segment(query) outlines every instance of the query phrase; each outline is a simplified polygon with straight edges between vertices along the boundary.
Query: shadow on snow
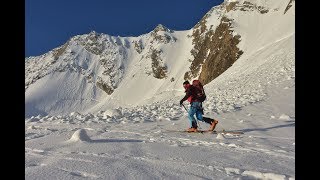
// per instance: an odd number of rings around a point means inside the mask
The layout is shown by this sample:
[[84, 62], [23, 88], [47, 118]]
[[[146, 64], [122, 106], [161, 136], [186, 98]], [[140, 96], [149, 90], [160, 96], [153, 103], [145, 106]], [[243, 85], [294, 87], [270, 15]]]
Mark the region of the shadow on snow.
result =
[[99, 139], [97, 140], [92, 140], [89, 142], [96, 143], [102, 143], [117, 142], [143, 142], [142, 140], [128, 139]]
[[259, 131], [267, 131], [271, 129], [281, 128], [286, 127], [295, 127], [295, 123], [289, 123], [291, 124], [286, 124], [274, 126], [263, 128], [253, 128], [238, 130], [244, 132]]

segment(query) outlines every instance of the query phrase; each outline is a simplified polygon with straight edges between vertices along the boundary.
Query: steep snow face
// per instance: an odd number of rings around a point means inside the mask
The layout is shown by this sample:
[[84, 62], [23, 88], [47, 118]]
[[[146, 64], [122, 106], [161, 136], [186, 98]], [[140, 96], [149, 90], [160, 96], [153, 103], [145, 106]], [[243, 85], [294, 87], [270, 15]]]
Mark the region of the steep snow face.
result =
[[29, 58], [26, 63], [26, 90], [29, 85], [41, 78], [51, 73], [71, 71], [85, 76], [89, 83], [93, 83], [99, 81], [107, 86], [112, 90], [117, 87], [123, 76], [126, 67], [125, 65], [129, 62], [127, 50], [130, 46], [127, 39], [118, 37], [118, 38], [102, 34], [98, 34], [93, 32], [80, 36], [76, 36], [72, 38], [65, 44], [42, 56]]
[[[230, 27], [226, 32], [231, 31], [236, 36], [240, 36], [240, 41], [237, 47], [243, 52], [230, 67], [207, 85], [205, 87], [209, 99], [204, 104], [210, 111], [217, 112], [221, 112], [237, 110], [249, 104], [260, 101], [268, 97], [266, 89], [272, 85], [284, 83], [286, 81], [294, 81], [295, 75], [295, 43], [294, 36], [295, 32], [294, 11], [294, 1], [286, 1], [226, 1], [219, 6], [212, 8], [195, 28], [204, 29], [203, 36], [210, 34], [210, 28], [216, 30], [220, 25], [218, 20], [225, 18], [229, 19]], [[204, 64], [216, 59], [210, 59], [210, 54], [215, 55], [214, 51], [218, 51], [216, 54], [220, 55], [228, 43], [221, 41], [223, 45], [211, 51], [209, 50], [203, 59]], [[228, 50], [225, 57], [226, 61], [232, 52]], [[224, 36], [214, 40], [219, 42]], [[212, 70], [221, 70], [214, 67], [213, 65]], [[217, 60], [216, 64], [222, 63]]]
[[[71, 38], [66, 44], [42, 56], [28, 58], [26, 65], [26, 116], [41, 114], [67, 114], [73, 111], [89, 112], [115, 106], [128, 106], [138, 104], [158, 94], [159, 89], [163, 91], [167, 91], [173, 88], [177, 79], [187, 66], [188, 53], [184, 53], [186, 49], [191, 49], [190, 43], [185, 37], [188, 31], [176, 32], [170, 30], [162, 25], [158, 25], [154, 30], [147, 34], [142, 35], [138, 37], [114, 37], [93, 32]], [[179, 82], [183, 81], [180, 77]]]
[[[261, 0], [259, 1], [255, 0], [248, 1], [238, 1], [231, 3], [226, 4], [227, 7], [233, 7], [224, 15], [234, 21], [233, 25], [234, 33], [241, 35], [241, 41], [239, 44], [239, 48], [243, 50], [244, 52], [243, 56], [249, 55], [275, 42], [288, 37], [294, 35], [295, 31], [295, 3], [290, 0], [282, 1], [271, 0], [265, 1]], [[289, 4], [291, 4], [290, 8], [287, 10]]]
[[190, 63], [187, 59], [190, 59], [190, 51], [192, 47], [190, 38], [186, 38], [189, 31], [180, 31], [180, 32], [169, 30], [166, 28], [160, 28], [164, 26], [158, 26], [156, 29], [148, 34], [133, 38], [133, 41], [138, 42], [142, 48], [138, 48], [139, 51], [135, 50], [137, 54], [131, 57], [133, 62], [127, 70], [126, 76], [122, 81], [120, 86], [114, 91], [112, 95], [100, 100], [98, 104], [87, 112], [95, 112], [116, 106], [128, 107], [132, 106], [141, 105], [164, 100], [181, 94], [181, 83], [184, 81], [183, 74], [187, 69]]
[[231, 66], [236, 61], [240, 58], [249, 55], [254, 52], [279, 40], [293, 35], [294, 31], [294, 12], [291, 10], [294, 5], [294, 1], [283, 2], [271, 1], [226, 1], [220, 5], [212, 8], [194, 27], [192, 33], [192, 43], [194, 46], [191, 51], [192, 57], [192, 63], [190, 67], [190, 71], [186, 72], [185, 79], [190, 80], [197, 77], [205, 84], [210, 82], [220, 75]]
[[112, 93], [118, 86], [123, 78], [125, 70], [130, 61], [128, 48], [130, 48], [127, 38], [113, 37], [106, 35], [92, 32], [88, 34], [71, 38], [66, 44], [53, 50], [42, 56], [29, 58], [26, 62], [26, 67], [25, 71], [26, 79], [26, 97], [25, 101], [26, 107], [26, 114], [27, 116], [39, 113], [43, 115], [49, 112], [52, 114], [58, 113], [68, 113], [77, 110], [82, 111], [97, 103], [95, 100]]
[[[25, 82], [26, 96], [25, 100], [26, 108], [26, 117], [35, 116], [39, 114], [62, 115], [72, 112], [93, 113], [110, 108], [140, 106], [161, 102], [175, 103], [183, 96], [182, 82], [187, 79], [199, 78], [207, 83], [205, 87], [208, 97], [206, 103], [210, 111], [218, 112], [236, 110], [248, 104], [262, 100], [266, 97], [267, 93], [265, 89], [270, 85], [280, 83], [286, 80], [294, 80], [294, 11], [295, 5], [294, 1], [259, 0], [226, 1], [220, 5], [212, 8], [194, 28], [184, 31], [173, 31], [160, 24], [152, 32], [136, 37], [115, 37], [94, 32], [73, 37], [65, 44], [41, 56], [26, 58]], [[186, 77], [187, 72], [191, 72], [192, 76]], [[192, 73], [192, 68], [197, 70]], [[217, 30], [221, 26], [225, 27]]]

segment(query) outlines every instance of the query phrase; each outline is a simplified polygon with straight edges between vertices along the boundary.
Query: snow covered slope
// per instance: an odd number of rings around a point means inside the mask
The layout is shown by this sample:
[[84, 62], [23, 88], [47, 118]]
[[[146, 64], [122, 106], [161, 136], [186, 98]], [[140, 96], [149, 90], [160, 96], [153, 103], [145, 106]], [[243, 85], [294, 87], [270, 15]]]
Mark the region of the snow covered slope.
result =
[[41, 56], [26, 58], [26, 90], [25, 95], [26, 117], [41, 115], [67, 115], [75, 111], [83, 113], [95, 113], [109, 109], [140, 106], [160, 102], [168, 102], [177, 103], [183, 94], [182, 83], [185, 79], [191, 80], [198, 78], [205, 82], [205, 89], [208, 95], [208, 99], [205, 105], [213, 112], [233, 111], [252, 103], [263, 100], [267, 94], [266, 88], [273, 84], [276, 84], [288, 79], [294, 79], [294, 1], [259, 0], [226, 1], [220, 5], [212, 8], [192, 29], [184, 31], [173, 31], [159, 24], [152, 32], [136, 37], [115, 37], [94, 32], [73, 37], [65, 44]]

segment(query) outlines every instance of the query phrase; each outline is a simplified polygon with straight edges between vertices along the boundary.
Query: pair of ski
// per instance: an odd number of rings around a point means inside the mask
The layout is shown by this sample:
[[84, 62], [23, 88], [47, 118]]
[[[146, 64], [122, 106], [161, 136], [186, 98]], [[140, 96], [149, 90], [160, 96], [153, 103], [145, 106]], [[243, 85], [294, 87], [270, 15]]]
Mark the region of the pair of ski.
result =
[[205, 130], [199, 130], [195, 132], [194, 131], [180, 130], [167, 130], [167, 132], [175, 132], [190, 133], [198, 133], [205, 134], [203, 133], [216, 134], [222, 133], [225, 134], [244, 134], [244, 132], [240, 131], [228, 131], [224, 130], [220, 131], [213, 130], [215, 131]]

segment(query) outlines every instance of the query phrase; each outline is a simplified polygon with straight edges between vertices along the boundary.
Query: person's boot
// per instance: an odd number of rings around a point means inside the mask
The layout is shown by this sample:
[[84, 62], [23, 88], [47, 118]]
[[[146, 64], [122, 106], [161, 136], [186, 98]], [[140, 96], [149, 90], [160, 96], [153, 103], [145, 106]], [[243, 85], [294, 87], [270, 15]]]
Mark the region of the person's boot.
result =
[[197, 128], [197, 122], [195, 121], [192, 122], [192, 127], [187, 129], [188, 132], [197, 132], [198, 131]]
[[192, 132], [198, 132], [197, 128], [193, 127], [189, 128], [185, 131]]
[[215, 129], [216, 125], [218, 122], [218, 121], [213, 119], [212, 123], [211, 121], [211, 127], [210, 125], [209, 131], [213, 131]]

